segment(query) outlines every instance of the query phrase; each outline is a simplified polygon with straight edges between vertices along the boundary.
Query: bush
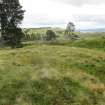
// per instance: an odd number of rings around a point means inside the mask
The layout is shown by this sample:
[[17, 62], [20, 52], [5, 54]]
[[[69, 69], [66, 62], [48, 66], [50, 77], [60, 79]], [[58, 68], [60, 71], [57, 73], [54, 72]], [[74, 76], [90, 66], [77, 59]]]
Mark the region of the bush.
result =
[[21, 28], [17, 28], [15, 27], [14, 29], [10, 29], [6, 30], [6, 34], [3, 36], [4, 38], [5, 43], [4, 41], [5, 45], [7, 45], [11, 46], [11, 48], [21, 47], [21, 40], [24, 35], [24, 33], [23, 33]]
[[47, 30], [46, 35], [46, 40], [50, 41], [51, 40], [55, 40], [56, 39], [56, 35], [55, 32], [54, 32], [51, 30]]

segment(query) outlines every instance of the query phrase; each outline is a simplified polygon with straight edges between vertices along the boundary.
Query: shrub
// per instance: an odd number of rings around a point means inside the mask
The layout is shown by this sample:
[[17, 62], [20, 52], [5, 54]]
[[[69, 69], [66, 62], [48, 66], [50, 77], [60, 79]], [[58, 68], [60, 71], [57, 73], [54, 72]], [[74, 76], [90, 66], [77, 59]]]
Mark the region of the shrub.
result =
[[55, 32], [54, 32], [51, 30], [47, 30], [46, 35], [46, 40], [50, 41], [51, 40], [55, 40], [56, 39], [56, 35]]

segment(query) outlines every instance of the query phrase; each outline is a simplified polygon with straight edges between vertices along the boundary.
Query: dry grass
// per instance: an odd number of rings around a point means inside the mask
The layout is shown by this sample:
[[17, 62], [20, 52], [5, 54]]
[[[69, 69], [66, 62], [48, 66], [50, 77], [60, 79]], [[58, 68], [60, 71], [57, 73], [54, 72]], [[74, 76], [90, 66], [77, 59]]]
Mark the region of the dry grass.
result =
[[33, 43], [33, 45], [18, 49], [13, 50], [9, 49], [1, 50], [0, 53], [0, 104], [3, 105], [7, 105], [7, 100], [9, 100], [10, 105], [53, 105], [55, 101], [55, 100], [57, 96], [57, 102], [55, 102], [59, 105], [92, 105], [102, 105], [99, 103], [105, 104], [105, 79], [104, 75], [105, 69], [105, 54], [103, 51], [99, 51], [85, 48], [81, 48], [62, 46], [40, 45], [34, 45]]

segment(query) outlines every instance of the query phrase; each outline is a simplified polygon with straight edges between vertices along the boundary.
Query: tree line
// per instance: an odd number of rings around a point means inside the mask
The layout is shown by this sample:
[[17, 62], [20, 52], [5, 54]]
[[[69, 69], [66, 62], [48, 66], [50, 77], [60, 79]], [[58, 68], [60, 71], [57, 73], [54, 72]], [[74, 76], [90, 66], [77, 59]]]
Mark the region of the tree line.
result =
[[[61, 34], [62, 35], [63, 35], [64, 39], [75, 39], [79, 38], [78, 35], [75, 34], [75, 26], [73, 22], [69, 22], [67, 25], [66, 29], [64, 30], [59, 30], [59, 29], [55, 31], [52, 29], [50, 29], [46, 30], [46, 33], [33, 32], [31, 33], [32, 30], [30, 29], [25, 29], [24, 34], [23, 40], [26, 41], [32, 41], [39, 40], [50, 41], [55, 40], [60, 37]], [[58, 34], [60, 34], [59, 36]]]

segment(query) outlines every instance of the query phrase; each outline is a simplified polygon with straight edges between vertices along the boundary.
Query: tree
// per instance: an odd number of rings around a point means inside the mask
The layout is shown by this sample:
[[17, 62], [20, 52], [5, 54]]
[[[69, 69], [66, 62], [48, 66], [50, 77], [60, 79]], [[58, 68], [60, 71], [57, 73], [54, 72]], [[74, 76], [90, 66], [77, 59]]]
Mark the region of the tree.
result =
[[65, 32], [65, 34], [67, 39], [75, 40], [79, 39], [79, 37], [75, 32], [75, 26], [73, 22], [69, 22], [67, 25]]
[[46, 40], [50, 41], [51, 40], [55, 40], [56, 39], [56, 35], [55, 32], [54, 32], [51, 30], [47, 30], [46, 35]]
[[1, 4], [0, 5], [0, 10], [1, 14], [0, 15], [1, 31], [1, 37], [3, 41], [3, 44], [8, 45], [10, 45], [12, 47], [17, 47], [21, 42], [21, 40], [23, 33], [21, 28], [19, 28], [19, 24], [21, 24], [22, 19], [23, 21], [24, 15], [23, 17], [24, 13], [24, 10], [22, 10], [22, 6], [20, 4], [19, 0], [2, 0]]
[[75, 26], [73, 22], [69, 22], [67, 25], [65, 32], [66, 35], [70, 35], [74, 33], [73, 32], [75, 31]]

